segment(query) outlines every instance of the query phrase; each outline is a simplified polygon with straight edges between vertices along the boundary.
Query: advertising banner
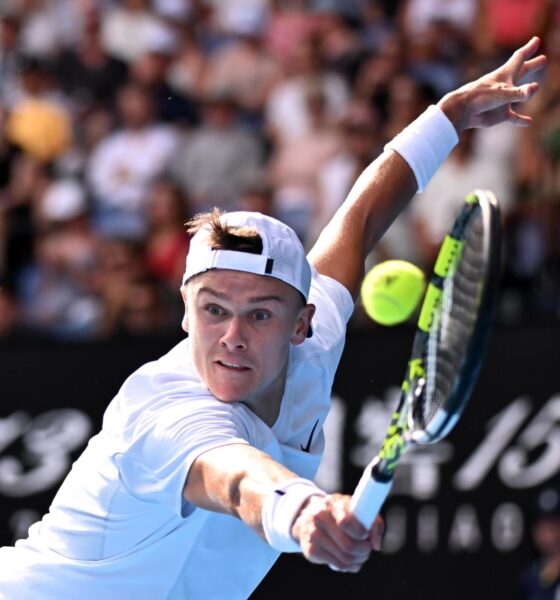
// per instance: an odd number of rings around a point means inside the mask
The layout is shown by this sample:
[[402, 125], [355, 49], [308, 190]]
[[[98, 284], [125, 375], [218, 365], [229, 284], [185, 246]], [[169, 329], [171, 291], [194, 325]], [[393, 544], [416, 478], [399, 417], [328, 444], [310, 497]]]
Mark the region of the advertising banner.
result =
[[[535, 556], [531, 535], [531, 507], [537, 494], [549, 488], [560, 490], [560, 388], [556, 376], [560, 328], [529, 327], [495, 331], [479, 381], [461, 422], [447, 439], [435, 445], [413, 448], [397, 469], [393, 490], [383, 510], [387, 527], [383, 552], [371, 559], [359, 574], [349, 576], [307, 563], [299, 556], [283, 556], [251, 598], [283, 598], [338, 597], [344, 593], [351, 598], [457, 600], [487, 600], [518, 598], [518, 578]], [[128, 341], [107, 344], [65, 345], [27, 342], [0, 344], [1, 405], [0, 412], [0, 545], [10, 544], [26, 534], [27, 528], [45, 513], [59, 485], [90, 437], [100, 428], [103, 411], [126, 377], [138, 366], [165, 353], [177, 340]], [[325, 426], [327, 444], [317, 483], [329, 491], [352, 492], [364, 466], [379, 449], [400, 391], [413, 332], [404, 326], [393, 330], [377, 329], [350, 333], [334, 387], [333, 408]]]

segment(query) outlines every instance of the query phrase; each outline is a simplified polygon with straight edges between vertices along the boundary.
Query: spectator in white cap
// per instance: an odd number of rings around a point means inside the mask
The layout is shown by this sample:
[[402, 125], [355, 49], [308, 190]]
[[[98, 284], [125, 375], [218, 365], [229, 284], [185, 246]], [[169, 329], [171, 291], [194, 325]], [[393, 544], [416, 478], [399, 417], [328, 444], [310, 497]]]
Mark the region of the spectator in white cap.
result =
[[23, 309], [22, 320], [27, 327], [42, 334], [63, 339], [80, 339], [90, 337], [95, 333], [101, 313], [100, 301], [91, 289], [91, 280], [95, 261], [96, 241], [90, 226], [86, 194], [80, 183], [72, 180], [58, 180], [52, 182], [38, 199], [35, 213], [36, 225], [38, 233], [35, 245], [35, 263], [25, 270], [19, 282], [19, 294]]
[[181, 291], [185, 304], [183, 327], [189, 336], [159, 360], [144, 365], [128, 378], [104, 415], [103, 426], [74, 465], [43, 520], [31, 527], [28, 538], [0, 551], [0, 593], [9, 598], [49, 598], [222, 599], [247, 599], [282, 552], [301, 552], [310, 562], [329, 565], [338, 571], [357, 572], [373, 550], [380, 549], [384, 522], [379, 517], [369, 531], [351, 513], [349, 495], [327, 493], [313, 483], [324, 446], [323, 425], [329, 409], [331, 386], [344, 344], [346, 323], [351, 314], [363, 274], [365, 257], [416, 191], [423, 188], [466, 128], [490, 126], [502, 121], [524, 126], [531, 122], [511, 107], [535, 95], [537, 84], [516, 84], [543, 66], [545, 58], [535, 56], [540, 42], [535, 37], [498, 70], [444, 97], [391, 142], [379, 158], [366, 167], [307, 257], [292, 228], [258, 213], [207, 214], [190, 222], [192, 237]]

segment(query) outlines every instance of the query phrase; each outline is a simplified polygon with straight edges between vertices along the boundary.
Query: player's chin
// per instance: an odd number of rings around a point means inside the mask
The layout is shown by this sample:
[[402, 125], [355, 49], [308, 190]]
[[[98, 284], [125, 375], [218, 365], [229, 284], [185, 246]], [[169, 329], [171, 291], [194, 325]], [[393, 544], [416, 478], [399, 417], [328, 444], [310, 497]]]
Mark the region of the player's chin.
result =
[[232, 376], [223, 376], [214, 378], [207, 384], [213, 395], [219, 400], [225, 403], [231, 403], [241, 401], [250, 396], [255, 387], [252, 377], [248, 375], [246, 377]]

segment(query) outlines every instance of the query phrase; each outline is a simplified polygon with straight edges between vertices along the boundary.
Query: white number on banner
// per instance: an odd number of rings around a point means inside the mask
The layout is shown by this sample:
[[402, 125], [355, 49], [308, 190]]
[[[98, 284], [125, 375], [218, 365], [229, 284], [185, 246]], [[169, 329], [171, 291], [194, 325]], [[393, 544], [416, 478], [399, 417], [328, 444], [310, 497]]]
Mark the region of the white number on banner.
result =
[[70, 467], [71, 453], [84, 445], [91, 433], [91, 420], [86, 414], [76, 409], [57, 409], [42, 414], [32, 419], [27, 414], [18, 412], [0, 421], [0, 449], [4, 449], [21, 437], [23, 444], [22, 457], [6, 456], [0, 458], [0, 494], [10, 497], [25, 497], [51, 488], [66, 475]]

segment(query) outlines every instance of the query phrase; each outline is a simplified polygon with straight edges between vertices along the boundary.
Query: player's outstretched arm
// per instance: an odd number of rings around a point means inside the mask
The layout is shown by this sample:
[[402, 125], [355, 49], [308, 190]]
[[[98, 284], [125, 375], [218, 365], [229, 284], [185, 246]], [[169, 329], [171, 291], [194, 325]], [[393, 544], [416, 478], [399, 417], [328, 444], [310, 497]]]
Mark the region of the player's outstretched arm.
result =
[[539, 88], [537, 83], [520, 83], [531, 78], [546, 62], [546, 57], [537, 54], [540, 42], [538, 38], [534, 38], [516, 51], [507, 62], [497, 69], [443, 97], [435, 108], [423, 115], [394, 140], [378, 159], [366, 168], [356, 181], [344, 203], [323, 231], [309, 255], [309, 259], [319, 272], [338, 280], [356, 297], [362, 280], [365, 258], [397, 216], [416, 192], [423, 187], [457, 141], [459, 133], [468, 128], [492, 126], [505, 121], [523, 127], [530, 124], [530, 118], [519, 113], [514, 106], [531, 98]]
[[204, 509], [230, 514], [239, 518], [278, 550], [288, 552], [302, 552], [307, 559], [315, 563], [328, 564], [340, 570], [354, 572], [358, 570], [372, 551], [380, 548], [383, 531], [382, 521], [378, 520], [370, 531], [366, 530], [352, 514], [349, 507], [350, 497], [337, 494], [328, 495], [309, 481], [302, 479], [256, 448], [243, 444], [232, 444], [209, 450], [196, 459], [190, 469], [183, 492], [186, 500]]

